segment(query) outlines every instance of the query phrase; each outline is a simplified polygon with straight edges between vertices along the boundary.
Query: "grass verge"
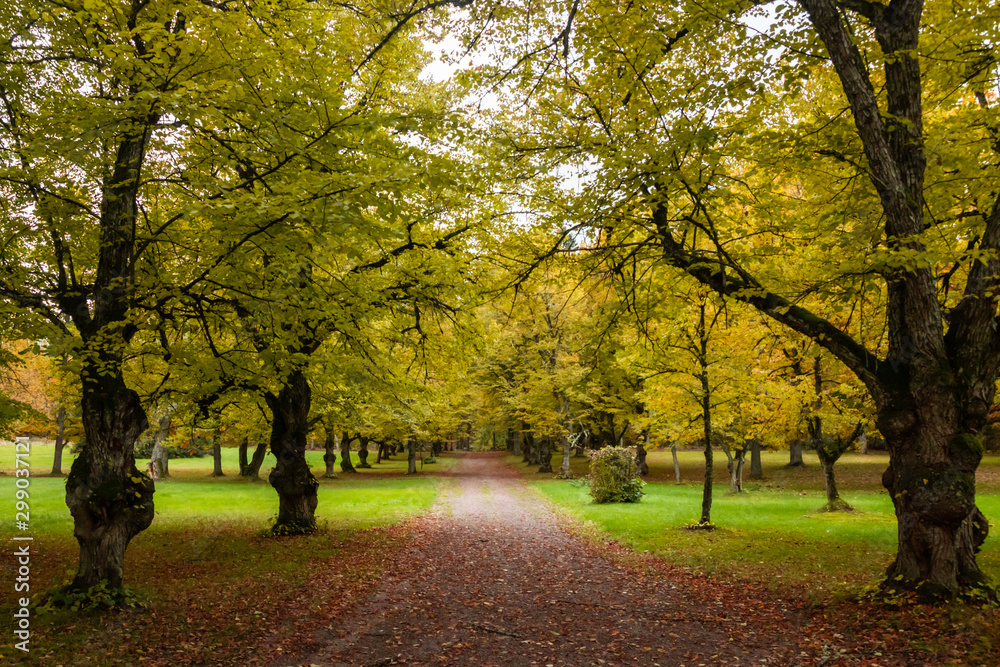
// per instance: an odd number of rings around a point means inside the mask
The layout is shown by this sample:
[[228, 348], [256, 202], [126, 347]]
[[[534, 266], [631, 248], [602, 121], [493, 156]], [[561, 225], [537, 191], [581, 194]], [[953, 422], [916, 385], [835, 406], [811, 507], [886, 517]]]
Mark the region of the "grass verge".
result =
[[[446, 478], [429, 474], [405, 477], [405, 459], [320, 483], [317, 517], [321, 530], [311, 535], [268, 539], [259, 535], [277, 509], [277, 496], [269, 484], [231, 477], [211, 478], [211, 459], [188, 459], [174, 469], [174, 479], [157, 481], [155, 523], [132, 541], [126, 556], [126, 582], [147, 602], [147, 608], [99, 614], [59, 612], [38, 613], [37, 604], [45, 593], [73, 576], [78, 554], [61, 478], [33, 477], [30, 482], [31, 521], [31, 563], [32, 631], [29, 654], [14, 650], [12, 640], [0, 645], [0, 664], [97, 666], [116, 665], [262, 665], [316, 637], [316, 631], [336, 628], [338, 618], [376, 582], [384, 569], [396, 566], [393, 558], [409, 536], [409, 521], [429, 510]], [[0, 498], [14, 498], [14, 477], [0, 477]], [[13, 595], [0, 596], [0, 613], [10, 619], [14, 611]], [[455, 461], [446, 457], [424, 468], [425, 473], [449, 468]], [[15, 571], [12, 549], [3, 554], [4, 571]]]

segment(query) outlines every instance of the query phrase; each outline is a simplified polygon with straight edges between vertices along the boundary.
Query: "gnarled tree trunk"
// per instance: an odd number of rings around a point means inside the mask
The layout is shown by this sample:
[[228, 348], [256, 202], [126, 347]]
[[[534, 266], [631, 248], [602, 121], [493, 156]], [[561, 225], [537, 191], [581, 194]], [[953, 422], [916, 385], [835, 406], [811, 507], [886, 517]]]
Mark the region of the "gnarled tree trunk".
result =
[[730, 493], [741, 493], [743, 490], [742, 484], [746, 450], [743, 448], [731, 449], [728, 445], [724, 443], [723, 448], [727, 458], [727, 468], [730, 478]]
[[55, 476], [61, 476], [62, 472], [61, 468], [62, 464], [62, 455], [64, 447], [65, 422], [66, 410], [64, 406], [59, 406], [56, 419], [57, 427], [57, 432], [55, 442], [55, 450], [53, 464], [51, 474]]
[[553, 472], [551, 460], [552, 460], [552, 437], [547, 435], [541, 438], [538, 456], [539, 469], [538, 472], [543, 473], [549, 473]]
[[649, 474], [649, 467], [646, 461], [647, 451], [645, 446], [648, 442], [648, 434], [642, 433], [637, 440], [636, 445], [636, 455], [635, 459], [637, 470], [640, 476], [645, 476]]
[[168, 412], [159, 418], [158, 425], [158, 431], [156, 435], [151, 455], [151, 461], [153, 464], [157, 478], [166, 478], [170, 477], [169, 468], [169, 454], [164, 443], [169, 434], [170, 420], [170, 416]]
[[359, 446], [358, 451], [359, 463], [358, 468], [371, 468], [372, 466], [367, 461], [369, 453], [368, 448], [369, 437], [362, 435], [359, 439]]
[[311, 403], [311, 390], [303, 370], [299, 369], [291, 372], [277, 394], [267, 393], [265, 398], [273, 416], [270, 443], [271, 451], [276, 457], [276, 465], [267, 479], [279, 495], [279, 508], [277, 520], [270, 532], [275, 535], [305, 534], [316, 529], [315, 512], [318, 501], [317, 495], [318, 483], [311, 472], [305, 458], [305, 454], [309, 425], [308, 417]]
[[353, 438], [352, 438], [347, 430], [342, 432], [341, 441], [341, 471], [345, 473], [356, 473], [357, 471], [353, 465], [350, 453], [350, 444]]
[[267, 441], [262, 441], [257, 444], [251, 459], [246, 476], [251, 479], [255, 480], [259, 479], [259, 473], [267, 454]]
[[324, 478], [336, 478], [335, 465], [337, 459], [336, 454], [336, 437], [332, 428], [327, 426], [325, 434], [324, 447], [324, 455], [323, 459], [325, 464], [325, 469]]
[[72, 465], [66, 483], [66, 502], [74, 521], [74, 535], [80, 547], [79, 568], [70, 587], [81, 591], [103, 583], [110, 591], [120, 591], [123, 582], [125, 553], [131, 539], [151, 524], [154, 514], [154, 482], [135, 467], [134, 444], [149, 423], [137, 393], [126, 386], [123, 373], [124, 350], [136, 332], [130, 313], [133, 305], [135, 232], [139, 181], [149, 138], [160, 116], [154, 112], [145, 112], [123, 124], [124, 135], [118, 144], [113, 167], [102, 183], [97, 266], [91, 291], [92, 301], [81, 295], [60, 295], [60, 306], [72, 319], [83, 341], [81, 374], [82, 416], [86, 444]]
[[86, 443], [71, 467], [66, 483], [66, 503], [74, 520], [74, 534], [80, 547], [79, 568], [70, 587], [75, 590], [86, 590], [103, 583], [111, 591], [121, 589], [124, 576], [125, 553], [130, 540], [151, 524], [154, 514], [153, 500], [154, 482], [135, 467], [134, 442], [149, 424], [137, 394], [126, 387], [121, 375], [102, 376], [93, 372], [83, 376], [82, 391], [83, 422]]

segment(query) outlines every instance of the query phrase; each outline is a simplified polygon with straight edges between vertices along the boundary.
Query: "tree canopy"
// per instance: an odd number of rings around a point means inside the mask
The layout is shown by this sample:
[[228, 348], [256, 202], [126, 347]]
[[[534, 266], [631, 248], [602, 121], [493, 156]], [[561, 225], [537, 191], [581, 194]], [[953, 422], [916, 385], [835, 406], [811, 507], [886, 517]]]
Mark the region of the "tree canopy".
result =
[[[1000, 193], [997, 189], [1000, 10], [991, 3], [842, 0], [650, 4], [533, 0], [511, 3], [440, 0], [425, 3], [245, 2], [194, 0], [17, 0], [0, 8], [0, 23], [10, 37], [0, 50], [0, 309], [5, 340], [44, 341], [78, 377], [85, 445], [68, 478], [66, 493], [82, 555], [74, 587], [121, 586], [127, 543], [153, 521], [153, 482], [135, 467], [134, 445], [154, 408], [181, 399], [205, 417], [233, 404], [268, 413], [279, 506], [276, 534], [313, 531], [317, 486], [303, 455], [312, 429], [400, 441], [449, 439], [478, 425], [524, 442], [544, 471], [561, 448], [565, 476], [572, 443], [644, 441], [647, 436], [700, 437], [706, 453], [705, 524], [709, 521], [712, 446], [722, 441], [732, 468], [751, 440], [810, 438], [829, 465], [870, 424], [885, 440], [891, 459], [884, 478], [899, 524], [899, 551], [884, 583], [938, 599], [988, 585], [974, 556], [989, 530], [975, 500], [975, 473], [1000, 371]], [[441, 83], [423, 74], [434, 39], [456, 41], [454, 76]], [[25, 408], [0, 393], [0, 412], [21, 419]]]

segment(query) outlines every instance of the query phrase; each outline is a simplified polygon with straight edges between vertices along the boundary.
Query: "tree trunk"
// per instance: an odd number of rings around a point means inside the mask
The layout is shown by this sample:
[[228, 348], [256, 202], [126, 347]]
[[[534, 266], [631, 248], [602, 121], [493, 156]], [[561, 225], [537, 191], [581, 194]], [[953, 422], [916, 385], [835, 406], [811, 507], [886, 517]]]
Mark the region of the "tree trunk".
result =
[[348, 431], [344, 430], [342, 434], [341, 439], [341, 471], [345, 473], [356, 473], [357, 471], [353, 465], [351, 458], [350, 449], [351, 438]]
[[703, 302], [700, 307], [700, 316], [698, 329], [700, 340], [700, 354], [698, 358], [700, 366], [699, 377], [702, 391], [701, 402], [703, 422], [705, 469], [703, 488], [702, 509], [699, 524], [706, 525], [711, 523], [711, 512], [714, 475], [713, 464], [711, 411], [708, 357], [707, 358], [708, 334], [705, 324], [705, 305]]
[[324, 455], [323, 459], [325, 464], [325, 469], [324, 478], [336, 478], [335, 465], [337, 459], [335, 450], [337, 444], [333, 429], [327, 426], [326, 430], [324, 444]]
[[571, 465], [572, 448], [570, 439], [563, 435], [562, 452], [562, 459], [560, 469], [560, 477], [563, 479], [572, 479], [573, 475]]
[[70, 588], [83, 591], [103, 583], [111, 591], [120, 591], [124, 578], [125, 553], [130, 540], [151, 524], [154, 516], [154, 482], [135, 467], [134, 442], [149, 425], [137, 393], [126, 387], [121, 374], [103, 375], [90, 368], [90, 373], [82, 376], [82, 413], [86, 443], [71, 467], [66, 483], [66, 503], [74, 520], [74, 535], [80, 547], [79, 566]]
[[358, 468], [371, 468], [372, 466], [367, 461], [369, 453], [368, 448], [369, 438], [366, 436], [360, 436], [359, 441], [359, 447], [358, 451], [359, 463]]
[[640, 476], [646, 476], [649, 472], [649, 468], [647, 462], [646, 463], [647, 452], [645, 445], [648, 441], [648, 434], [644, 433], [639, 436], [636, 445], [636, 455], [635, 460], [638, 472]]
[[515, 456], [522, 456], [521, 445], [521, 439], [519, 434], [512, 429], [508, 429], [508, 437], [509, 441], [512, 445], [512, 454]]
[[[890, 464], [881, 481], [894, 501], [898, 530], [898, 550], [895, 562], [887, 569], [885, 585], [915, 590], [927, 599], [951, 598], [962, 589], [985, 587], [989, 583], [974, 559], [989, 531], [989, 523], [975, 504], [975, 471], [983, 452], [979, 437], [943, 423], [927, 423], [907, 438], [900, 427], [904, 416], [883, 411], [879, 416], [879, 427], [890, 449]], [[925, 405], [906, 416], [913, 422], [954, 410], [954, 403], [950, 401], [929, 408]]]
[[271, 451], [276, 457], [276, 466], [270, 474], [268, 480], [279, 496], [279, 507], [277, 520], [271, 531], [273, 535], [303, 534], [312, 532], [316, 529], [315, 512], [318, 502], [317, 492], [318, 482], [312, 474], [305, 458], [305, 452], [309, 428], [309, 413], [311, 401], [311, 390], [303, 370], [298, 369], [291, 372], [277, 395], [268, 392], [265, 397], [273, 416], [270, 443]]
[[761, 441], [757, 438], [751, 438], [748, 442], [751, 453], [750, 480], [761, 480], [764, 478], [762, 469], [761, 452]]
[[727, 456], [727, 467], [730, 477], [730, 493], [741, 493], [743, 490], [742, 484], [743, 480], [743, 472], [745, 461], [745, 449], [739, 449], [731, 450], [727, 445], [723, 445]]
[[408, 461], [407, 474], [417, 474], [416, 455], [417, 444], [415, 437], [411, 436], [407, 442], [407, 453]]
[[553, 473], [552, 462], [552, 446], [553, 442], [551, 436], [546, 435], [541, 438], [539, 457], [539, 473]]
[[[127, 386], [123, 372], [125, 350], [138, 329], [134, 323], [137, 196], [149, 140], [160, 116], [154, 104], [123, 119], [112, 166], [102, 177], [96, 265], [91, 284], [84, 292], [71, 293], [63, 289], [55, 299], [62, 312], [71, 319], [82, 340], [80, 373], [82, 418], [86, 443], [71, 467], [66, 483], [66, 502], [74, 521], [74, 534], [80, 547], [79, 567], [70, 588], [82, 591], [101, 584], [115, 594], [120, 593], [124, 576], [125, 553], [130, 540], [151, 524], [154, 516], [154, 482], [135, 468], [134, 443], [149, 424], [138, 394]], [[60, 266], [63, 252], [58, 251]]]
[[836, 485], [834, 469], [834, 465], [840, 457], [839, 453], [832, 452], [828, 447], [821, 446], [817, 451], [820, 464], [823, 472], [827, 503], [825, 507], [826, 511], [849, 511], [853, 509], [850, 505], [841, 499]]
[[259, 473], [267, 453], [267, 442], [263, 441], [256, 445], [255, 450], [250, 463], [247, 476], [252, 479], [259, 479]]
[[677, 446], [675, 443], [671, 445], [671, 451], [673, 463], [675, 474], [676, 483], [679, 484], [681, 483], [681, 472], [677, 452]]
[[789, 462], [786, 467], [806, 467], [803, 458], [803, 440], [796, 438], [790, 442], [789, 447], [790, 457]]
[[213, 472], [211, 476], [216, 477], [225, 476], [222, 467], [221, 444], [221, 439], [220, 435], [217, 431], [213, 437]]
[[60, 406], [57, 412], [56, 423], [57, 421], [57, 432], [55, 442], [55, 448], [54, 459], [51, 474], [54, 476], [62, 476], [62, 455], [64, 447], [65, 420], [66, 410], [64, 406]]
[[248, 436], [244, 436], [241, 440], [238, 448], [239, 466], [239, 474], [242, 479], [248, 477], [250, 467], [248, 457], [248, 452], [249, 440]]
[[169, 468], [169, 454], [163, 443], [164, 443], [169, 434], [170, 420], [170, 414], [165, 414], [158, 420], [158, 429], [151, 455], [151, 462], [155, 465], [156, 478], [166, 478], [170, 477]]

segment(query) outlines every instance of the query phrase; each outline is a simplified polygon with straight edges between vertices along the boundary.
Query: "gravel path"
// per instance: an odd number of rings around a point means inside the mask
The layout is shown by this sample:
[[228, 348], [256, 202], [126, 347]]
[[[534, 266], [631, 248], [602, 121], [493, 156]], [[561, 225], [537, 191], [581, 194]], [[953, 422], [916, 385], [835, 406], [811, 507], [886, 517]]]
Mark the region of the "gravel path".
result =
[[517, 474], [493, 454], [467, 453], [452, 474], [458, 480], [417, 528], [412, 541], [374, 595], [351, 612], [348, 626], [321, 630], [316, 638], [321, 650], [276, 665], [465, 665], [486, 666], [571, 665], [787, 665], [793, 639], [785, 630], [795, 619], [771, 611], [763, 615], [760, 600], [734, 606], [732, 585], [724, 595], [717, 592], [726, 585], [687, 585], [690, 575], [675, 577], [656, 571], [644, 572], [616, 564], [558, 526], [551, 508], [526, 489]]

